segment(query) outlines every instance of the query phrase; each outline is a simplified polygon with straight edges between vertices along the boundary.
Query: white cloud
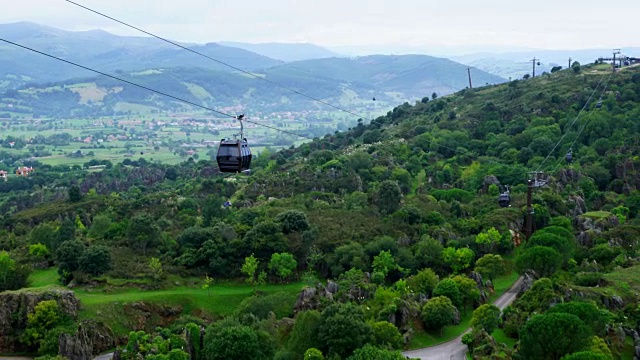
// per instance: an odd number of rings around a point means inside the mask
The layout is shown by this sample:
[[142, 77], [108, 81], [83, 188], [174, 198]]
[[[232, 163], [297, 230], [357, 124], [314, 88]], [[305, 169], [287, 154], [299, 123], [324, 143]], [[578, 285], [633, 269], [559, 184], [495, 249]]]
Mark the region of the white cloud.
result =
[[[75, 0], [80, 3], [122, 20], [176, 40], [201, 43], [221, 40], [253, 42], [281, 41], [286, 42], [311, 42], [323, 45], [374, 45], [393, 44], [397, 46], [454, 46], [459, 47], [498, 46], [542, 48], [581, 48], [639, 46], [635, 18], [640, 11], [640, 2], [632, 1], [614, 2], [563, 0], [540, 0], [533, 2], [518, 0], [461, 0], [455, 1], [425, 0], [216, 0]], [[31, 21], [72, 30], [99, 28], [120, 34], [140, 35], [134, 31], [61, 0], [22, 0], [5, 7], [0, 13], [0, 22]]]

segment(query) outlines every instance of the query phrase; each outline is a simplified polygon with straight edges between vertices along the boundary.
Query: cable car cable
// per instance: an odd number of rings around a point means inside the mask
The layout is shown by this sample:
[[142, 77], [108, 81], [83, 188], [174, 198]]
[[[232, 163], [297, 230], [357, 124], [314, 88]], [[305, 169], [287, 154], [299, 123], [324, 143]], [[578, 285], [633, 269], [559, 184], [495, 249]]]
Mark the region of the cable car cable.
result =
[[[568, 130], [575, 124], [583, 112], [587, 107], [591, 101], [595, 93], [606, 76], [606, 74], [601, 77], [601, 78], [597, 85], [594, 89], [582, 108], [578, 113], [576, 117], [566, 130], [565, 132], [549, 153], [535, 171], [537, 173], [540, 169], [550, 157], [556, 149], [568, 134]], [[611, 77], [613, 73], [609, 73], [609, 78]]]
[[[586, 128], [592, 116], [588, 116], [584, 124], [569, 147], [570, 151], [576, 143]], [[611, 77], [612, 73], [609, 77], [605, 83], [604, 87], [601, 94], [598, 101], [602, 101], [602, 98], [607, 90], [608, 83]], [[562, 162], [562, 158], [555, 167], [552, 172], [553, 173], [556, 171]], [[589, 115], [593, 115], [592, 111]]]
[[[223, 61], [219, 60], [195, 50], [182, 45], [174, 41], [167, 39], [108, 15], [78, 3], [71, 0], [64, 0], [71, 4], [84, 9], [128, 27], [178, 47], [182, 49], [206, 58], [210, 60], [238, 71], [260, 80], [270, 83], [284, 89], [317, 102], [357, 117], [363, 119], [368, 119], [370, 124], [376, 123], [376, 120], [368, 117], [329, 103], [325, 101], [306, 94], [299, 91], [273, 81], [227, 63]], [[438, 144], [438, 146], [452, 150], [451, 148]], [[312, 140], [310, 137], [301, 136]], [[386, 125], [382, 123], [378, 123], [381, 125]], [[376, 100], [374, 96], [373, 100]], [[301, 135], [295, 134], [297, 136]]]
[[[236, 119], [238, 118], [236, 116], [202, 105], [181, 98], [134, 82], [85, 66], [71, 61], [60, 58], [55, 56], [29, 47], [1, 38], [0, 41], [28, 50], [53, 59], [99, 74], [152, 92], [187, 104], [231, 118]], [[243, 119], [243, 121], [284, 133], [313, 141], [314, 139], [304, 135], [298, 134], [271, 126], [259, 123], [251, 120]]]
[[366, 120], [367, 117], [343, 108], [306, 94], [294, 89], [278, 83], [245, 70], [192, 49], [178, 43], [154, 34], [150, 32], [112, 17], [70, 0], [64, 0], [67, 2], [74, 5], [109, 19], [136, 30], [185, 50], [204, 57], [215, 62], [241, 72], [255, 78], [266, 82], [314, 101]]

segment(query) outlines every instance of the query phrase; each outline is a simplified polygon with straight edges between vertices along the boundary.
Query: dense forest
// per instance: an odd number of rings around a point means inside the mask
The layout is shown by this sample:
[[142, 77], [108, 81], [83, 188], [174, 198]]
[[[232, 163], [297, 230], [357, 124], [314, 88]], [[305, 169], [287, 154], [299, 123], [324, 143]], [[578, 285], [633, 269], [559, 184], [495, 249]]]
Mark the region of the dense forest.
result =
[[[199, 159], [172, 166], [138, 160], [94, 172], [66, 171], [46, 166], [32, 176], [0, 182], [0, 290], [39, 291], [70, 288], [78, 293], [86, 311], [100, 297], [126, 289], [121, 302], [78, 317], [64, 311], [62, 301], [42, 301], [22, 320], [15, 316], [12, 350], [55, 356], [65, 333], [74, 334], [87, 316], [110, 330], [120, 357], [166, 359], [405, 359], [400, 350], [434, 344], [458, 327], [474, 329], [462, 337], [474, 359], [632, 359], [640, 336], [638, 239], [640, 235], [640, 105], [640, 67], [629, 67], [612, 74], [609, 66], [574, 64], [572, 68], [530, 79], [466, 90], [441, 98], [434, 94], [412, 105], [407, 103], [374, 120], [297, 147], [255, 158], [251, 175], [225, 176], [219, 173], [215, 161]], [[251, 296], [238, 299], [229, 310], [212, 313], [189, 302], [178, 310], [162, 295], [178, 287], [215, 294], [240, 281], [251, 287]], [[533, 189], [534, 235], [527, 240], [522, 233], [526, 211], [527, 173], [544, 170], [546, 185]], [[518, 299], [502, 311], [490, 303], [520, 276], [522, 285]], [[127, 319], [129, 308], [152, 308], [145, 321]], [[159, 293], [153, 301], [135, 301], [130, 292]], [[42, 284], [37, 275], [55, 269], [55, 284]], [[509, 189], [511, 207], [498, 207], [497, 197]], [[570, 149], [574, 160], [569, 165], [564, 156]]]

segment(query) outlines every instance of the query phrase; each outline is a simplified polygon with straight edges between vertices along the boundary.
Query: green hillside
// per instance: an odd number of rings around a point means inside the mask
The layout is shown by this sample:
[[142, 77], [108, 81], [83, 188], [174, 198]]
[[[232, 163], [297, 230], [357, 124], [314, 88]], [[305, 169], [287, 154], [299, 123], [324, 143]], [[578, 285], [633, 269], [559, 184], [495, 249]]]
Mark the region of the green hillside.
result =
[[[352, 59], [330, 59], [296, 62], [255, 72], [271, 82], [261, 81], [246, 74], [206, 70], [202, 68], [188, 67], [146, 68], [142, 71], [126, 72], [119, 71], [116, 75], [132, 82], [202, 105], [215, 108], [238, 106], [259, 113], [328, 109], [328, 108], [284, 88], [289, 88], [311, 97], [354, 110], [389, 108], [399, 101], [414, 100], [431, 93], [447, 94], [462, 88], [467, 84], [465, 67], [452, 61], [424, 56], [377, 56], [368, 58]], [[79, 79], [75, 79], [7, 91], [0, 95], [0, 110], [9, 110], [17, 114], [56, 117], [112, 116], [125, 113], [117, 104], [123, 102], [146, 106], [137, 111], [143, 113], [155, 110], [196, 111], [202, 110], [119, 81], [101, 76]], [[477, 81], [502, 82], [500, 78], [477, 71]]]
[[[136, 70], [161, 67], [201, 67], [218, 71], [231, 71], [228, 67], [198, 56], [156, 39], [147, 37], [122, 37], [100, 30], [73, 32], [26, 22], [8, 24], [0, 24], [0, 34], [2, 38], [72, 61], [107, 72]], [[0, 90], [13, 89], [25, 84], [50, 82], [95, 75], [84, 70], [30, 52], [2, 42], [0, 46]], [[219, 60], [247, 70], [253, 70], [277, 65], [282, 62], [244, 50], [211, 43], [204, 45], [183, 44], [194, 50]]]
[[[634, 351], [632, 333], [640, 326], [634, 276], [637, 272], [640, 229], [640, 128], [640, 67], [627, 67], [612, 75], [606, 66], [582, 66], [531, 79], [466, 90], [444, 97], [425, 97], [414, 105], [406, 103], [372, 122], [287, 150], [260, 156], [252, 162], [252, 175], [221, 175], [214, 161], [199, 159], [171, 165], [132, 159], [101, 171], [80, 172], [34, 163], [36, 171], [29, 177], [0, 182], [0, 249], [1, 264], [7, 264], [1, 290], [59, 286], [73, 289], [85, 305], [78, 319], [95, 318], [113, 330], [117, 344], [138, 356], [168, 356], [169, 351], [195, 350], [194, 357], [214, 358], [224, 350], [242, 352], [247, 358], [301, 359], [310, 347], [333, 359], [403, 358], [399, 350], [443, 343], [474, 326], [464, 340], [477, 359], [554, 358], [581, 351], [604, 354], [605, 358], [630, 358]], [[540, 168], [549, 175], [547, 186], [533, 190], [535, 234], [528, 240], [521, 234], [526, 210], [526, 173]], [[41, 344], [56, 343], [60, 333], [76, 330], [74, 319], [36, 328], [17, 315], [13, 331], [31, 340], [35, 331], [42, 336]], [[487, 304], [508, 290], [518, 274], [523, 276], [523, 292], [502, 314]], [[496, 196], [505, 189], [498, 185], [509, 185], [512, 207], [499, 208]], [[20, 351], [47, 355], [47, 347], [20, 343]], [[200, 325], [208, 328], [202, 342], [191, 335]], [[575, 159], [571, 166], [563, 160], [570, 145]], [[206, 85], [191, 88], [200, 95]], [[125, 339], [128, 329], [149, 333], [132, 333]]]

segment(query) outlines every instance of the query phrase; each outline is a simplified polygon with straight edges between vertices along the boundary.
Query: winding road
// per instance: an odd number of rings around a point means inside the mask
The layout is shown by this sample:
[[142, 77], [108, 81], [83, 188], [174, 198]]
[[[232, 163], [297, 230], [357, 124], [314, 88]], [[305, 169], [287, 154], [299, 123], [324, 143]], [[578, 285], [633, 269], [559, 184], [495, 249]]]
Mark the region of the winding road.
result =
[[[435, 360], [465, 360], [466, 358], [467, 346], [461, 342], [462, 335], [471, 329], [467, 329], [463, 334], [452, 340], [441, 344], [425, 348], [403, 352], [403, 355], [412, 358]], [[515, 300], [522, 283], [523, 279], [521, 276], [511, 287], [511, 288], [496, 300], [493, 304], [502, 310], [512, 303]]]

